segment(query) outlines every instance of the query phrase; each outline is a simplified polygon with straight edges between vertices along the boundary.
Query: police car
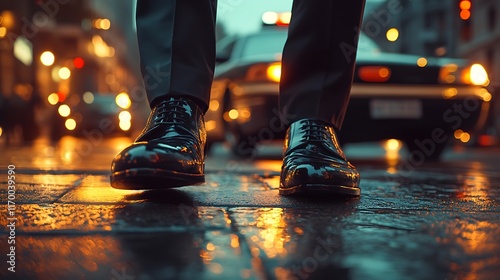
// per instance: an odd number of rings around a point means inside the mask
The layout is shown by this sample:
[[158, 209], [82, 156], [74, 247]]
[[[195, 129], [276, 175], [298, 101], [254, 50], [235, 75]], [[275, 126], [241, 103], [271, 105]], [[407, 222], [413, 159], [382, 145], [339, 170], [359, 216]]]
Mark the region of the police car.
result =
[[[412, 157], [422, 160], [437, 160], [451, 138], [467, 140], [473, 132], [484, 124], [492, 95], [485, 87], [489, 82], [487, 71], [479, 64], [471, 64], [462, 59], [423, 57], [394, 53], [385, 53], [365, 34], [361, 33], [358, 46], [358, 53], [350, 102], [340, 136], [341, 142], [378, 141], [388, 139], [398, 139], [405, 143]], [[289, 13], [272, 15], [268, 13], [263, 17], [267, 25], [256, 33], [243, 36], [227, 37], [217, 43], [217, 63], [211, 94], [209, 109], [205, 117], [209, 143], [229, 141], [233, 154], [243, 156], [252, 154], [256, 146], [274, 139], [282, 139], [284, 135], [278, 112], [278, 99], [281, 68], [281, 54], [287, 35], [287, 27], [290, 17]], [[270, 17], [276, 21], [269, 22]]]

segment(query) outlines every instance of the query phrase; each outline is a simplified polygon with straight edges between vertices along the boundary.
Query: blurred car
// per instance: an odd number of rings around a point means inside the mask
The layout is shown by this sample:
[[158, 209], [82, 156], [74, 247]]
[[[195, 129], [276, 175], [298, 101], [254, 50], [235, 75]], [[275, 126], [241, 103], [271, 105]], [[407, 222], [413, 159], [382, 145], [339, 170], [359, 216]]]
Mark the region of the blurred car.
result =
[[[414, 156], [422, 157], [426, 160], [438, 159], [450, 138], [465, 139], [475, 129], [483, 123], [488, 111], [491, 95], [484, 86], [489, 82], [485, 69], [479, 64], [469, 65], [466, 60], [458, 59], [421, 57], [411, 55], [382, 52], [372, 40], [362, 33], [359, 40], [358, 53], [350, 102], [343, 125], [340, 139], [342, 143], [350, 142], [373, 141], [388, 139], [399, 139], [405, 143]], [[220, 141], [229, 141], [233, 154], [241, 156], [253, 154], [257, 144], [283, 138], [285, 132], [278, 116], [278, 103], [279, 83], [281, 72], [281, 54], [287, 35], [287, 23], [279, 20], [291, 18], [277, 14], [266, 18], [268, 24], [257, 33], [236, 37], [228, 37], [218, 42], [217, 51], [217, 63], [211, 94], [209, 109], [205, 117], [209, 143]], [[268, 18], [278, 19], [277, 24], [269, 23]]]
[[109, 93], [100, 93], [86, 92], [81, 95], [75, 94], [65, 96], [59, 93], [52, 93], [48, 98], [49, 103], [54, 105], [54, 112], [53, 116], [51, 138], [56, 139], [66, 135], [86, 136], [96, 129], [103, 135], [114, 133], [119, 133], [129, 136], [132, 125], [132, 116], [129, 110], [131, 106], [131, 101], [127, 93], [121, 93], [117, 94]]

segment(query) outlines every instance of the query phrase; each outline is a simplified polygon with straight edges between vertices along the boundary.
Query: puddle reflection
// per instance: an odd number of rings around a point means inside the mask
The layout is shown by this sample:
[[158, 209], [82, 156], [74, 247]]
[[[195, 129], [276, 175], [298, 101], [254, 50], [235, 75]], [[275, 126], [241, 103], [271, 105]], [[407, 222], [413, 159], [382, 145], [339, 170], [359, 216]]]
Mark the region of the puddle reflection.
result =
[[[284, 214], [282, 208], [264, 208], [259, 211], [259, 215], [257, 216], [255, 221], [251, 224], [258, 228], [258, 233], [250, 237], [251, 240], [259, 245], [260, 249], [263, 250], [268, 258], [283, 257], [287, 255], [287, 250], [284, 245], [290, 241], [290, 236], [287, 232], [287, 226], [283, 216]], [[255, 258], [260, 253], [256, 250], [251, 250]]]
[[483, 173], [480, 169], [473, 168], [464, 174], [458, 176], [459, 181], [461, 184], [461, 186], [457, 192], [456, 195], [459, 199], [473, 202], [477, 205], [482, 205], [486, 206], [494, 201], [495, 192], [492, 192], [491, 185], [490, 181], [487, 175]]
[[67, 169], [91, 169], [108, 169], [112, 158], [125, 147], [131, 143], [131, 139], [127, 137], [115, 137], [111, 138], [97, 137], [92, 139], [83, 137], [79, 138], [71, 136], [64, 136], [57, 142], [52, 142], [47, 139], [41, 138], [34, 141], [32, 145], [28, 145], [12, 147], [1, 147], [2, 156], [0, 163], [5, 165], [14, 164], [24, 169], [33, 168], [42, 170]]
[[488, 221], [458, 221], [455, 223], [449, 223], [446, 227], [446, 237], [437, 238], [438, 243], [451, 247], [452, 261], [449, 268], [452, 275], [460, 275], [460, 279], [470, 280], [475, 279], [493, 279], [488, 273], [487, 267], [500, 267], [500, 242], [498, 238], [500, 235], [500, 225], [496, 223], [492, 223]]

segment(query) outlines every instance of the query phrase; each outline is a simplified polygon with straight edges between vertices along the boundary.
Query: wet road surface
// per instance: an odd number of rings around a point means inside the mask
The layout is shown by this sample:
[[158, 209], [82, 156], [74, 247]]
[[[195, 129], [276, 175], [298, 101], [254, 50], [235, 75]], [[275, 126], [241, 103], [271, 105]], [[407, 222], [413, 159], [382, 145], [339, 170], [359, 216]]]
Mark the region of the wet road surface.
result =
[[[32, 146], [0, 147], [2, 175], [0, 179], [0, 253], [3, 257], [0, 266], [0, 279], [305, 279], [500, 279], [500, 148], [448, 150], [442, 163], [413, 165], [386, 154], [380, 148], [359, 146], [346, 149], [346, 153], [362, 174], [362, 198], [346, 201], [311, 198], [298, 199], [278, 196], [280, 159], [279, 146], [264, 152], [252, 161], [233, 160], [221, 146], [207, 160], [206, 184], [165, 191], [125, 191], [112, 189], [109, 185], [109, 167], [112, 157], [131, 141], [125, 137], [96, 141], [65, 138], [55, 145], [40, 140]], [[15, 207], [8, 209], [8, 165], [15, 165]], [[9, 271], [10, 236], [13, 230], [7, 226], [15, 220], [15, 272]]]

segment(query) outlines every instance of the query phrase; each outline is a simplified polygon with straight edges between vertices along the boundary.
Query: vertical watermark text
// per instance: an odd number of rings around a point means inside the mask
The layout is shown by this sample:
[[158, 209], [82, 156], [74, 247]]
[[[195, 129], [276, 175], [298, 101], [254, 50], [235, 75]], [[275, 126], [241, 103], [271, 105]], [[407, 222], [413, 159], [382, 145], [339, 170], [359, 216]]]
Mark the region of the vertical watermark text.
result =
[[15, 166], [9, 164], [7, 174], [8, 183], [7, 198], [7, 227], [9, 233], [7, 237], [8, 251], [7, 255], [8, 259], [7, 262], [9, 265], [8, 270], [15, 273], [16, 261], [16, 248], [15, 244], [16, 230], [16, 223], [17, 219], [16, 216], [15, 195], [16, 191], [15, 180]]

